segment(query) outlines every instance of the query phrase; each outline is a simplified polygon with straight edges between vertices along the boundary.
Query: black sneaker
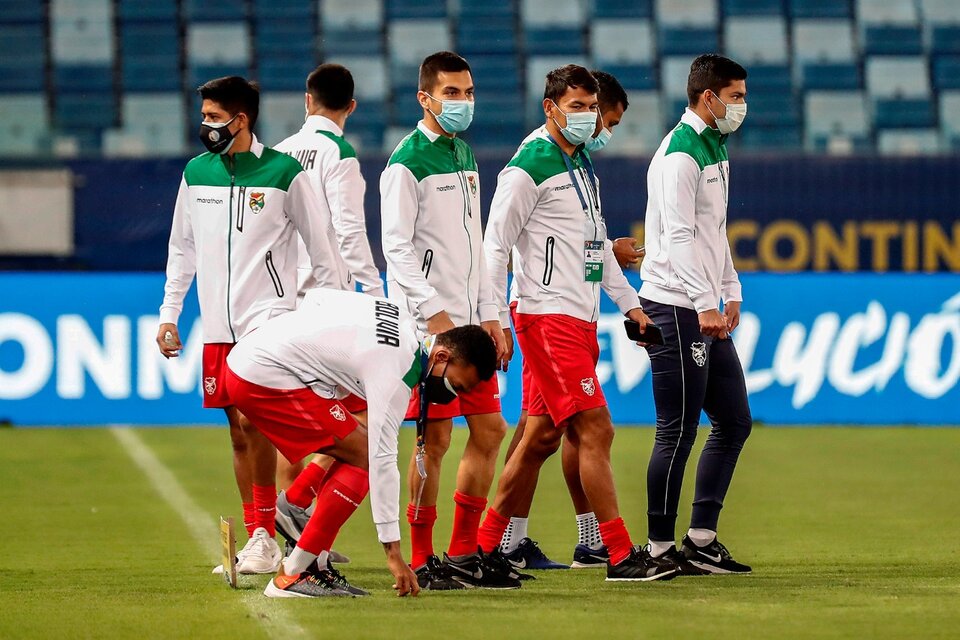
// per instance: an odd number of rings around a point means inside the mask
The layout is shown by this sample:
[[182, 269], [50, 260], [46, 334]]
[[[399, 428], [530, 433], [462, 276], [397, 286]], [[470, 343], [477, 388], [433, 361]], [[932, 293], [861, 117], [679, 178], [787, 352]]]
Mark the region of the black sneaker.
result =
[[686, 534], [681, 541], [681, 553], [694, 565], [709, 573], [720, 574], [744, 574], [751, 573], [751, 567], [735, 561], [724, 545], [715, 538], [710, 544], [702, 547], [696, 545]]
[[281, 563], [279, 571], [268, 583], [264, 591], [265, 596], [275, 598], [306, 598], [333, 597], [350, 597], [354, 594], [338, 586], [317, 570], [315, 563], [311, 568], [296, 575], [287, 575]]
[[369, 592], [354, 586], [349, 583], [343, 574], [336, 569], [328, 562], [326, 569], [317, 571], [318, 579], [346, 592], [353, 596], [369, 596]]
[[428, 558], [426, 563], [415, 571], [420, 588], [426, 590], [461, 590], [466, 588], [465, 585], [451, 577], [450, 572], [446, 566], [442, 564], [437, 556], [433, 555]]
[[588, 568], [605, 568], [609, 561], [609, 555], [606, 546], [602, 546], [599, 550], [595, 550], [584, 544], [578, 544], [575, 548], [571, 568], [577, 569]]
[[490, 554], [482, 554], [485, 562], [495, 570], [505, 574], [512, 578], [522, 581], [537, 579], [533, 575], [522, 573], [515, 567], [497, 547]]
[[[690, 562], [682, 552], [678, 550], [676, 546], [672, 545], [669, 550], [657, 557], [665, 558], [673, 562], [678, 568], [675, 576], [696, 576], [709, 574], [710, 572], [697, 566]], [[649, 544], [644, 547], [645, 551], [650, 552], [650, 546]]]
[[670, 560], [664, 557], [654, 558], [644, 549], [634, 544], [628, 557], [616, 565], [608, 564], [606, 581], [641, 581], [668, 580], [674, 578], [678, 570], [677, 566]]
[[520, 579], [509, 576], [509, 570], [501, 566], [492, 566], [485, 555], [479, 549], [477, 553], [454, 560], [445, 553], [443, 563], [448, 572], [448, 575], [468, 588], [509, 589], [516, 589], [521, 587]]
[[507, 561], [517, 570], [527, 569], [540, 570], [563, 569], [570, 569], [568, 565], [555, 562], [549, 559], [539, 547], [538, 543], [527, 537], [522, 540], [517, 548], [512, 552], [504, 555]]

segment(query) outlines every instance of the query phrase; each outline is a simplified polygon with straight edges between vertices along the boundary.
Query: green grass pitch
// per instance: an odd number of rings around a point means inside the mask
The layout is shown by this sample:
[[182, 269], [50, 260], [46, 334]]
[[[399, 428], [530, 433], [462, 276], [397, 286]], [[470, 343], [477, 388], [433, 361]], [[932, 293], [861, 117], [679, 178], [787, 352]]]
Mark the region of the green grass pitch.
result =
[[[424, 593], [418, 600], [395, 598], [365, 503], [342, 532], [336, 547], [354, 559], [343, 571], [354, 584], [373, 590], [373, 597], [353, 600], [269, 600], [260, 595], [267, 576], [243, 577], [241, 591], [232, 591], [209, 569], [218, 562], [209, 549], [217, 543], [214, 522], [218, 514], [239, 515], [226, 429], [157, 428], [133, 432], [183, 489], [173, 498], [190, 502], [201, 517], [189, 525], [156, 490], [110, 429], [0, 430], [0, 499], [8, 531], [0, 556], [0, 638], [445, 638], [659, 638], [958, 637], [960, 629], [960, 429], [757, 428], [746, 447], [721, 520], [721, 538], [739, 559], [754, 565], [752, 576], [688, 578], [649, 584], [605, 584], [599, 571], [543, 572], [517, 592]], [[653, 435], [649, 428], [619, 428], [614, 445], [614, 464], [621, 509], [635, 542], [645, 541], [645, 469]], [[556, 458], [543, 469], [529, 532], [552, 558], [568, 562], [577, 537], [573, 515]], [[445, 548], [450, 528], [452, 481], [465, 433], [458, 428], [444, 474], [435, 546]], [[694, 465], [689, 465], [679, 522], [688, 517]], [[408, 456], [414, 432], [404, 429], [401, 458]]]

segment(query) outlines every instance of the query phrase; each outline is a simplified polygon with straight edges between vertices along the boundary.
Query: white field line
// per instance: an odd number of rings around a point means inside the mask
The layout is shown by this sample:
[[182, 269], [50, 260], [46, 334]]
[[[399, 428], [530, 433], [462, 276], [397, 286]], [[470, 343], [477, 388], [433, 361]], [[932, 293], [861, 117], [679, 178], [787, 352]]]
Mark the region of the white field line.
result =
[[[111, 426], [110, 430], [132, 460], [148, 479], [153, 488], [182, 519], [194, 540], [207, 558], [218, 558], [220, 554], [219, 529], [216, 522], [193, 499], [184, 489], [175, 476], [133, 429]], [[254, 619], [261, 624], [269, 637], [287, 640], [310, 637], [306, 630], [288, 615], [281, 607], [281, 603], [263, 597], [259, 590], [238, 594]]]

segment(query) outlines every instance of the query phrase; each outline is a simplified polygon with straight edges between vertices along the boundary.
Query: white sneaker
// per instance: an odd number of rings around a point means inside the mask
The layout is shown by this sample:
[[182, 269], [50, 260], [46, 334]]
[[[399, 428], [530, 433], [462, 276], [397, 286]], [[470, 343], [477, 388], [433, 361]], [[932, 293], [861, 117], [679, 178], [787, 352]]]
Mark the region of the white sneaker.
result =
[[282, 551], [276, 542], [263, 527], [256, 529], [243, 549], [237, 555], [238, 559], [237, 572], [243, 574], [274, 574], [278, 569], [283, 557]]

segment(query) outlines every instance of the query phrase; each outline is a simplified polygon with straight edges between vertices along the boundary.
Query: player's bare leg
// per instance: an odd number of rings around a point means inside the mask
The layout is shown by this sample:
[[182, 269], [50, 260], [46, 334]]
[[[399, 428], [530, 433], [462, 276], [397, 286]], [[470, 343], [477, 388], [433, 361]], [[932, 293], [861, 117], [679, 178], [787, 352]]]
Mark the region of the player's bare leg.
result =
[[296, 480], [305, 467], [303, 461], [299, 461], [295, 463], [291, 463], [278, 452], [276, 457], [277, 461], [276, 486], [279, 491], [286, 491]]
[[513, 436], [507, 450], [505, 457], [504, 464], [509, 461], [515, 450], [521, 441], [524, 431], [528, 415], [527, 410], [522, 410]]
[[571, 443], [569, 438], [564, 438], [562, 449], [562, 465], [564, 477], [575, 510], [578, 533], [578, 542], [574, 550], [572, 568], [605, 568], [609, 558], [601, 538], [598, 521], [590, 503], [583, 490], [580, 476], [579, 449]]

